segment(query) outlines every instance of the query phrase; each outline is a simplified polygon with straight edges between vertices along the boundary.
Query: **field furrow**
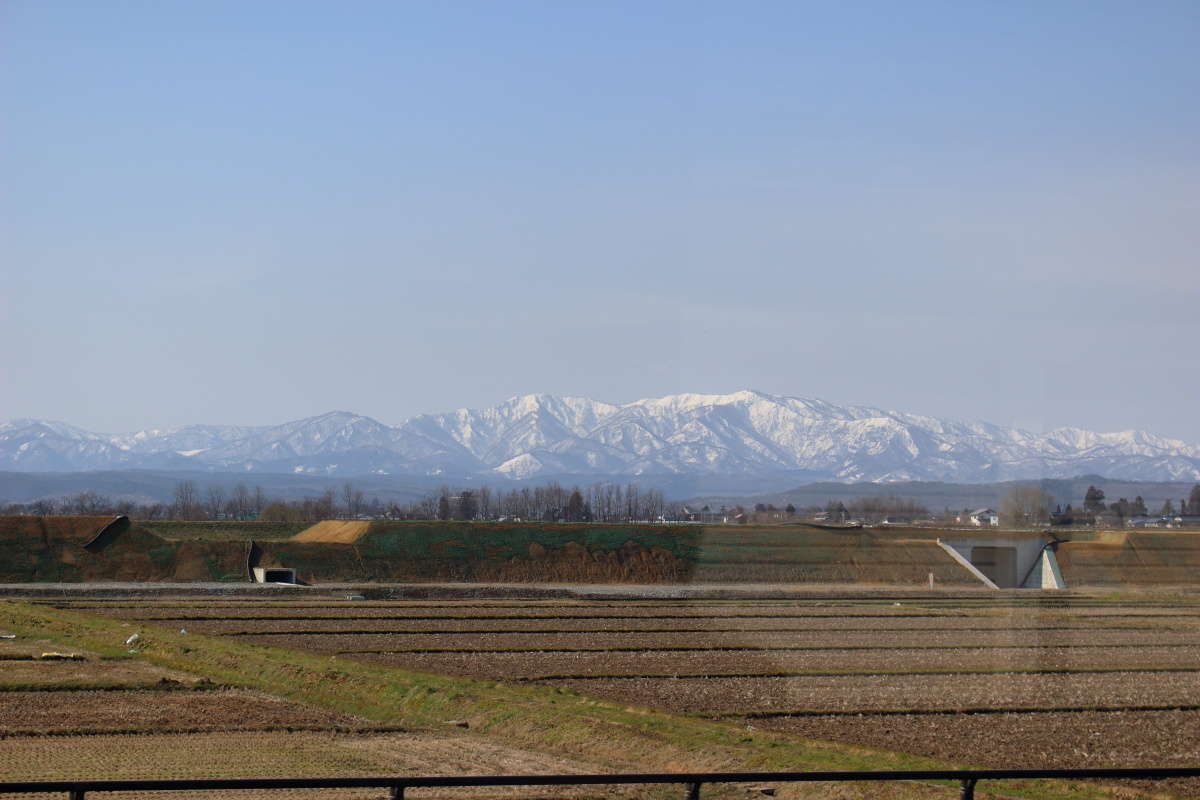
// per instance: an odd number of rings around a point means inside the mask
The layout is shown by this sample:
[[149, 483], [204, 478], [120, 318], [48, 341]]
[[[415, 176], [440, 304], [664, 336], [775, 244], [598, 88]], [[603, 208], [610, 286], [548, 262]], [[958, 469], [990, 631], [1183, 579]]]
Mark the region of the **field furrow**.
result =
[[[1187, 598], [1146, 601], [1036, 593], [987, 597], [984, 593], [913, 597], [890, 595], [758, 600], [686, 601], [648, 592], [643, 600], [451, 600], [245, 599], [57, 602], [53, 604], [120, 618], [152, 642], [155, 628], [226, 637], [221, 647], [254, 643], [328, 654], [331, 666], [347, 658], [411, 670], [527, 684], [575, 692], [624, 706], [648, 707], [721, 720], [746, 731], [768, 730], [985, 766], [1049, 766], [1182, 764], [1200, 760], [1200, 607]], [[335, 755], [311, 763], [363, 772], [413, 766], [388, 748], [425, 746], [419, 738], [387, 735], [362, 720], [240, 690], [189, 691], [180, 684], [147, 687], [157, 675], [90, 656], [86, 662], [22, 663], [0, 679], [0, 764], [35, 753], [39, 740], [94, 741], [113, 731], [144, 734], [129, 738], [201, 742], [209, 730], [234, 743], [255, 736], [291, 736], [300, 755], [321, 729]], [[0, 656], [28, 658], [35, 646], [0, 639]], [[72, 684], [145, 686], [143, 691], [69, 691]], [[1200, 798], [1200, 781], [1172, 783], [1171, 790]], [[282, 765], [287, 758], [279, 739], [266, 738], [263, 745]], [[439, 738], [426, 755], [445, 745]]]
[[1138, 712], [1069, 712], [1038, 714], [1006, 713], [990, 715], [920, 715], [883, 717], [810, 716], [747, 721], [750, 727], [788, 732], [811, 738], [839, 741], [999, 768], [1082, 767], [1102, 764], [1106, 766], [1189, 765], [1200, 763], [1200, 711], [1147, 711]]
[[[428, 775], [595, 773], [606, 771], [598, 764], [517, 750], [480, 737], [431, 733], [393, 733], [233, 732], [215, 733], [81, 736], [77, 737], [0, 737], [0, 774], [11, 781], [92, 779], [99, 775], [112, 779], [269, 778]], [[638, 787], [539, 788], [523, 787], [515, 789], [422, 789], [419, 796], [438, 798], [554, 798], [649, 797], [653, 800], [666, 800], [662, 793], [638, 793]], [[206, 800], [278, 800], [283, 796], [308, 800], [379, 800], [387, 791], [370, 790], [317, 790], [202, 792]], [[176, 800], [199, 795], [179, 792], [137, 793], [95, 793], [104, 800]], [[12, 796], [45, 800], [49, 795]]]
[[773, 652], [735, 651], [653, 651], [602, 653], [462, 653], [440, 654], [355, 654], [352, 658], [422, 671], [496, 679], [591, 675], [711, 675], [724, 673], [826, 672], [861, 672], [874, 669], [892, 671], [931, 671], [963, 669], [1082, 669], [1102, 665], [1110, 668], [1153, 667], [1195, 667], [1200, 664], [1200, 648], [1154, 648], [1078, 649], [1033, 647], [1004, 649], [963, 648], [955, 650], [795, 651]]
[[621, 678], [580, 681], [548, 681], [554, 685], [624, 703], [651, 706], [686, 713], [731, 712], [866, 712], [874, 710], [956, 710], [967, 709], [1132, 707], [1200, 705], [1200, 681], [1195, 673], [1009, 674], [988, 675], [873, 675], [772, 678], [661, 679]]
[[[949, 618], [934, 620], [923, 618], [867, 619], [799, 618], [715, 618], [673, 619], [651, 618], [592, 619], [582, 618], [498, 620], [436, 620], [357, 618], [179, 620], [179, 624], [196, 633], [229, 634], [240, 635], [289, 632], [311, 634], [380, 632], [385, 633], [419, 633], [500, 634], [597, 632], [614, 634], [692, 632], [712, 632], [723, 633], [756, 632], [802, 633], [832, 631], [851, 633], [899, 633], [917, 631], [925, 633], [975, 632], [1106, 631], [1189, 632], [1200, 634], [1200, 625], [1091, 620], [1033, 623], [987, 618]], [[147, 622], [167, 622], [153, 619], [143, 619]]]
[[342, 729], [370, 729], [378, 726], [366, 720], [313, 708], [259, 693], [233, 690], [219, 691], [68, 691], [0, 692], [0, 735], [6, 736], [74, 732], [132, 731], [163, 732], [177, 731], [264, 730], [296, 728]]
[[625, 633], [462, 634], [446, 633], [434, 636], [398, 633], [331, 634], [319, 636], [288, 634], [261, 634], [248, 638], [266, 644], [330, 652], [395, 651], [512, 651], [682, 649], [862, 649], [1008, 647], [1085, 647], [1200, 646], [1200, 634], [1193, 632], [1155, 631], [1047, 631], [941, 632], [839, 632], [826, 631], [791, 633], [750, 631], [745, 632]]

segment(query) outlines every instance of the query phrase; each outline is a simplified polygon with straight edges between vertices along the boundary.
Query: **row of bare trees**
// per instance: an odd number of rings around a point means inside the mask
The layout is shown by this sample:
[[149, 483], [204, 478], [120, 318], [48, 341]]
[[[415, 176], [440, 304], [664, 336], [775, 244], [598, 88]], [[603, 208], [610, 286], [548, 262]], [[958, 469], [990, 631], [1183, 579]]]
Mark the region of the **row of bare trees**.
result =
[[181, 481], [174, 489], [170, 513], [172, 517], [187, 520], [225, 517], [239, 519], [247, 519], [260, 515], [268, 501], [262, 488], [257, 486], [252, 489], [243, 484], [237, 484], [228, 495], [221, 485], [209, 485], [202, 492], [194, 481]]
[[261, 487], [256, 486], [252, 490], [243, 484], [236, 485], [228, 496], [222, 486], [209, 485], [202, 494], [193, 481], [183, 481], [175, 487], [173, 509], [176, 517], [182, 519], [216, 519], [220, 518], [241, 519], [258, 518], [270, 521], [308, 521], [341, 518], [355, 519], [369, 511], [374, 515], [380, 515], [382, 506], [374, 497], [369, 505], [362, 490], [347, 482], [338, 491], [330, 487], [317, 497], [308, 497], [292, 502], [267, 497]]
[[495, 490], [487, 486], [471, 489], [445, 487], [404, 507], [395, 509], [401, 518], [414, 519], [471, 520], [578, 521], [619, 522], [671, 519], [682, 507], [667, 502], [660, 490], [643, 488], [636, 484], [597, 483], [584, 487], [575, 486], [568, 489], [555, 481], [544, 485], [508, 490]]
[[144, 519], [174, 519], [199, 520], [225, 517], [229, 518], [248, 519], [257, 516], [269, 502], [262, 488], [258, 486], [251, 488], [239, 483], [230, 493], [217, 484], [201, 488], [193, 481], [184, 481], [174, 486], [171, 503], [152, 502], [141, 503], [125, 498], [115, 498], [89, 490], [58, 498], [45, 498], [27, 503], [13, 503], [4, 507], [4, 512], [10, 514], [57, 515], [124, 515]]
[[628, 484], [597, 483], [590, 486], [566, 488], [555, 482], [544, 485], [497, 491], [486, 485], [473, 489], [453, 489], [448, 486], [406, 505], [384, 504], [376, 497], [369, 498], [349, 481], [338, 489], [328, 488], [319, 495], [293, 500], [269, 497], [261, 486], [236, 485], [230, 489], [218, 484], [202, 485], [189, 479], [175, 484], [170, 503], [137, 503], [87, 491], [59, 499], [46, 499], [26, 504], [11, 504], [2, 510], [8, 514], [124, 515], [144, 519], [208, 520], [225, 519], [257, 519], [281, 522], [303, 522], [330, 519], [388, 518], [393, 519], [592, 521], [612, 522], [645, 521], [676, 518], [681, 506], [667, 503], [661, 491]]

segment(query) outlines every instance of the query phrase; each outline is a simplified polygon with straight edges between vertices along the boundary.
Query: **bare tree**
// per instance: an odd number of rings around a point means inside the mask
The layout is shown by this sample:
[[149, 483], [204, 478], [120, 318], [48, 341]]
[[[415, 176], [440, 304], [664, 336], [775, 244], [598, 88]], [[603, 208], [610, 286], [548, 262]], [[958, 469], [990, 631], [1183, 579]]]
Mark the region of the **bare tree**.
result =
[[470, 491], [463, 491], [458, 497], [458, 507], [456, 517], [458, 519], [469, 521], [476, 519], [478, 511], [478, 504], [474, 493]]
[[32, 513], [45, 516], [54, 514], [57, 510], [57, 504], [53, 499], [43, 498], [33, 502], [29, 507]]
[[90, 516], [112, 511], [112, 503], [111, 499], [89, 490], [85, 490], [67, 498], [63, 502], [63, 510], [69, 514]]
[[438, 518], [439, 504], [433, 497], [424, 497], [415, 504], [411, 510], [416, 516], [413, 518], [430, 520]]
[[220, 515], [224, 508], [225, 496], [225, 492], [220, 486], [214, 485], [210, 485], [207, 489], [206, 505], [210, 518], [215, 519]]
[[252, 498], [249, 489], [243, 484], [239, 483], [234, 488], [231, 500], [234, 513], [239, 519], [245, 519], [250, 513], [252, 506]]
[[336, 491], [332, 488], [328, 488], [313, 505], [310, 518], [316, 520], [331, 519], [335, 517], [336, 504], [335, 500], [336, 496]]
[[565, 517], [568, 522], [576, 522], [585, 521], [585, 511], [586, 505], [582, 494], [576, 486], [570, 494], [567, 501]]
[[1010, 527], [1029, 527], [1044, 523], [1049, 518], [1049, 510], [1055, 499], [1038, 487], [1017, 486], [1010, 489], [1001, 500], [999, 513], [1003, 524]]
[[486, 485], [480, 488], [477, 493], [479, 518], [486, 520], [492, 518], [492, 490]]
[[192, 481], [182, 481], [174, 488], [174, 515], [180, 519], [195, 519], [199, 502], [196, 484]]

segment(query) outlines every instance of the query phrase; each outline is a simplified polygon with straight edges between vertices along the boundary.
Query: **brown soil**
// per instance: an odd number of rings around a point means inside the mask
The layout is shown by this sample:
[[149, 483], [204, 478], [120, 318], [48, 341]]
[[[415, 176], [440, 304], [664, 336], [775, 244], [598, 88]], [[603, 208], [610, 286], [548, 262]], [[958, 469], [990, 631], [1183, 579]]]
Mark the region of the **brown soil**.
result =
[[614, 679], [548, 682], [554, 685], [623, 703], [657, 707], [687, 713], [728, 712], [836, 711], [849, 712], [892, 709], [935, 710], [1050, 708], [1177, 706], [1200, 706], [1200, 681], [1195, 673], [1011, 674], [994, 675], [805, 677], [801, 678], [653, 679]]
[[348, 631], [462, 633], [609, 632], [636, 632], [703, 631], [736, 632], [780, 631], [790, 633], [829, 631], [976, 631], [980, 630], [1036, 632], [1049, 629], [1155, 631], [1200, 631], [1195, 623], [1166, 620], [1160, 623], [1128, 620], [1067, 620], [1036, 625], [1004, 619], [958, 617], [934, 618], [813, 618], [715, 618], [667, 619], [644, 617], [613, 619], [572, 618], [509, 620], [487, 619], [452, 619], [426, 620], [352, 616], [342, 618], [316, 617], [300, 619], [235, 619], [180, 621], [191, 631], [199, 633], [266, 633], [299, 631], [336, 633]]
[[[222, 732], [218, 733], [152, 735], [102, 735], [82, 737], [0, 737], [0, 772], [6, 780], [66, 780], [101, 776], [108, 779], [342, 777], [385, 775], [595, 773], [607, 771], [603, 766], [517, 750], [470, 735], [438, 734], [363, 734]], [[648, 796], [637, 791], [600, 787], [588, 790], [519, 788], [515, 789], [420, 789], [419, 797], [531, 797]], [[288, 790], [286, 796], [310, 799], [386, 798], [381, 790], [339, 790], [335, 792]], [[277, 800], [281, 795], [277, 792], [203, 793], [207, 796], [246, 800]], [[181, 793], [138, 793], [127, 798], [159, 797], [169, 800]], [[105, 800], [118, 800], [122, 795], [104, 794]]]
[[611, 649], [703, 649], [744, 648], [749, 649], [872, 648], [942, 648], [1056, 646], [1122, 645], [1127, 646], [1169, 645], [1200, 646], [1200, 635], [1194, 632], [1153, 631], [1041, 631], [953, 632], [922, 631], [881, 633], [873, 632], [823, 632], [781, 633], [758, 631], [726, 633], [627, 633], [465, 634], [417, 635], [401, 633], [381, 634], [333, 634], [314, 636], [286, 634], [264, 634], [246, 638], [266, 644], [328, 652], [440, 650], [456, 650], [480, 652], [538, 650]]
[[89, 661], [22, 661], [4, 662], [0, 671], [0, 688], [40, 686], [70, 687], [75, 686], [127, 686], [134, 688], [152, 686], [167, 681], [171, 685], [187, 686], [197, 684], [196, 676], [164, 669], [139, 661]]
[[[1200, 617], [1176, 609], [1034, 609], [993, 606], [931, 610], [912, 605], [818, 606], [814, 604], [579, 604], [398, 603], [349, 607], [331, 600], [326, 610], [440, 633], [267, 635], [250, 639], [318, 651], [356, 646], [469, 648], [469, 653], [359, 656], [365, 660], [425, 670], [506, 679], [524, 675], [630, 673], [634, 675], [793, 670], [851, 670], [1043, 669], [1165, 665], [1193, 667], [1200, 662]], [[1200, 693], [1195, 673], [1062, 675], [862, 676], [688, 680], [578, 680], [559, 685], [630, 704], [655, 705], [699, 713], [792, 710], [936, 709], [976, 707], [1193, 704]], [[1182, 760], [1196, 762], [1197, 714], [1000, 713], [974, 715], [816, 716], [742, 720], [739, 724], [905, 752], [925, 753], [963, 763], [987, 764], [1024, 755], [1029, 741], [1042, 758], [1059, 757], [1055, 744], [1077, 745], [1064, 728], [1074, 723], [1100, 732], [1078, 742], [1080, 757], [1092, 765], [1172, 763], [1151, 750], [1173, 746]], [[250, 728], [353, 727], [358, 721], [247, 692], [0, 692], [0, 771], [4, 771], [7, 743], [34, 739], [2, 739], [4, 730], [231, 730]], [[125, 608], [121, 613], [130, 617], [203, 613], [231, 618], [199, 622], [163, 620], [163, 624], [195, 630], [246, 630], [255, 615], [310, 616], [312, 602]], [[412, 738], [322, 734], [328, 763], [360, 774], [405, 769], [405, 764], [379, 760], [411, 756]], [[705, 644], [745, 645], [908, 647], [898, 650], [557, 652], [511, 653], [475, 652], [476, 647], [655, 646], [692, 647]], [[458, 750], [426, 751], [433, 764], [459, 773], [486, 759], [473, 744], [460, 744]], [[273, 738], [262, 745], [282, 771], [315, 773], [286, 758], [306, 752], [303, 738], [290, 750]], [[734, 632], [612, 633], [619, 626], [646, 629], [675, 626], [746, 628]], [[206, 769], [234, 769], [245, 763], [227, 750], [224, 763], [204, 752]], [[531, 762], [525, 767], [480, 766], [481, 771], [567, 770]], [[331, 617], [317, 624], [335, 629], [359, 625], [357, 620]], [[266, 620], [264, 626], [313, 626], [314, 620]], [[78, 754], [76, 743], [97, 737], [62, 737], [63, 748]], [[1078, 630], [1014, 629], [1070, 622]], [[792, 634], [772, 626], [811, 626], [811, 630]], [[1128, 644], [1124, 647], [1060, 647], [1064, 644]], [[432, 773], [429, 760], [406, 771]], [[1184, 647], [1155, 647], [1154, 642], [1190, 643]], [[234, 742], [241, 733], [222, 733], [219, 741]], [[566, 626], [580, 626], [578, 633], [554, 633]], [[1159, 723], [1181, 742], [1159, 735]], [[1180, 784], [1184, 793], [1200, 796], [1190, 784]], [[872, 740], [875, 730], [897, 733]], [[489, 633], [454, 633], [485, 627]], [[130, 741], [172, 737], [130, 736]], [[1102, 630], [1119, 622], [1123, 630]]]
[[246, 691], [159, 692], [131, 690], [127, 691], [70, 691], [0, 692], [0, 736], [62, 732], [148, 731], [157, 733], [228, 730], [269, 730], [279, 728], [374, 728], [377, 724], [357, 718], [311, 708], [267, 695]]
[[[746, 721], [748, 727], [790, 732], [809, 738], [843, 742], [946, 759], [967, 766], [1003, 768], [1030, 768], [1192, 766], [1200, 762], [1200, 711], [1157, 711], [1153, 712], [1092, 712], [974, 715], [923, 715], [879, 717], [797, 717]], [[1200, 797], [1200, 779], [1129, 783], [1144, 789], [1159, 789], [1190, 797]]]
[[[424, 603], [356, 604], [330, 602], [322, 607], [276, 601], [261, 601], [236, 605], [177, 603], [134, 606], [66, 603], [62, 605], [121, 618], [154, 619], [324, 618], [439, 619], [596, 619], [600, 620], [645, 618], [694, 619], [884, 620], [901, 619], [921, 620], [963, 618], [963, 611], [872, 606], [856, 607], [815, 607], [803, 605], [722, 604], [718, 605], [670, 604], [584, 604], [580, 603], [468, 604], [442, 603], [434, 605]], [[1200, 625], [1200, 611], [1193, 617]]]
[[368, 531], [370, 523], [366, 521], [349, 521], [327, 520], [315, 524], [292, 537], [291, 541], [313, 542], [353, 543], [362, 538]]
[[1200, 648], [1146, 648], [1102, 649], [1027, 648], [938, 651], [905, 650], [885, 651], [790, 651], [768, 652], [710, 651], [706, 652], [650, 651], [619, 653], [528, 653], [366, 654], [351, 656], [356, 659], [422, 671], [505, 680], [554, 675], [698, 675], [814, 671], [928, 671], [962, 669], [1064, 669], [1152, 667], [1196, 667], [1200, 662]]

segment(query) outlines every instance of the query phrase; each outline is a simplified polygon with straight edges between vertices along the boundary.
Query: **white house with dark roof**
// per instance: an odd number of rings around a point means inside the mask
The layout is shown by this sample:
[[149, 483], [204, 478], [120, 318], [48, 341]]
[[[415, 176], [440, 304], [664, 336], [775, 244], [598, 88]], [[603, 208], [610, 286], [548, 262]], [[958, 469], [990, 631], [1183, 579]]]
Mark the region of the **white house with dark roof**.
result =
[[988, 508], [982, 508], [969, 512], [966, 516], [966, 524], [978, 527], [999, 526], [999, 516], [995, 510]]

